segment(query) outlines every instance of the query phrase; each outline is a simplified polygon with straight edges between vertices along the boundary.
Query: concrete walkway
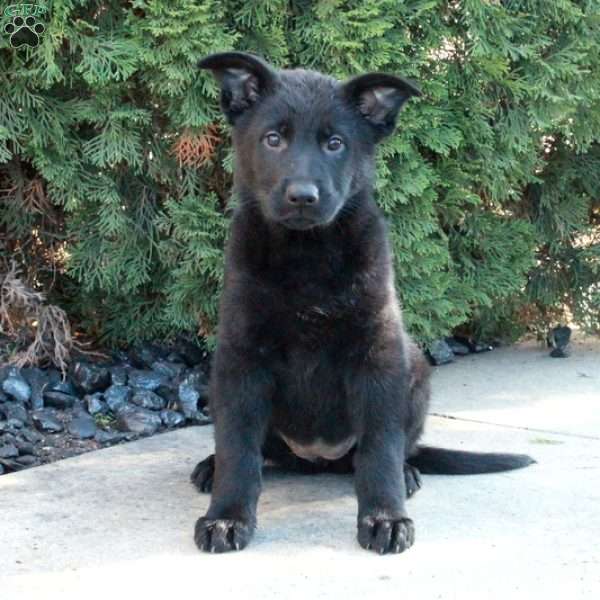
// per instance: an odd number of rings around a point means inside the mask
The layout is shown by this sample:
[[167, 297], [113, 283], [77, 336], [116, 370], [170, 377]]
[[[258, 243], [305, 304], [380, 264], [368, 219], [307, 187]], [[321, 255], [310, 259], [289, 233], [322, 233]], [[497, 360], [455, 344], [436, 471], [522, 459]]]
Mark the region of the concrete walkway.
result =
[[424, 486], [408, 504], [417, 529], [416, 545], [403, 555], [379, 556], [361, 550], [355, 540], [355, 500], [350, 477], [337, 476], [292, 476], [270, 471], [265, 475], [265, 489], [259, 509], [259, 529], [252, 545], [240, 554], [210, 555], [198, 553], [192, 541], [194, 520], [206, 509], [208, 498], [195, 492], [187, 480], [194, 463], [212, 449], [211, 428], [191, 428], [74, 458], [36, 469], [0, 477], [0, 600], [40, 599], [151, 598], [326, 599], [382, 598], [439, 599], [578, 599], [600, 597], [600, 344], [578, 343], [570, 359], [550, 359], [545, 349], [529, 344], [468, 357], [436, 370], [434, 412], [452, 417], [432, 417], [427, 434], [428, 443], [480, 450], [507, 450], [532, 454], [539, 464], [518, 472], [466, 477], [425, 476]]

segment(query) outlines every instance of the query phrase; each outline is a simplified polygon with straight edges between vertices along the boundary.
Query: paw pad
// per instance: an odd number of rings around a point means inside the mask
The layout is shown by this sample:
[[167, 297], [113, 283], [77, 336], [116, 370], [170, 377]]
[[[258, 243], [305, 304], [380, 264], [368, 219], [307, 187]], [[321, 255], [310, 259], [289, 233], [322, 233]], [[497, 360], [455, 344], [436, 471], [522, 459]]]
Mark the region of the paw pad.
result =
[[4, 32], [10, 36], [10, 43], [15, 49], [25, 45], [34, 48], [39, 44], [39, 37], [45, 30], [45, 26], [31, 15], [24, 18], [20, 16], [16, 16], [8, 23], [4, 27]]

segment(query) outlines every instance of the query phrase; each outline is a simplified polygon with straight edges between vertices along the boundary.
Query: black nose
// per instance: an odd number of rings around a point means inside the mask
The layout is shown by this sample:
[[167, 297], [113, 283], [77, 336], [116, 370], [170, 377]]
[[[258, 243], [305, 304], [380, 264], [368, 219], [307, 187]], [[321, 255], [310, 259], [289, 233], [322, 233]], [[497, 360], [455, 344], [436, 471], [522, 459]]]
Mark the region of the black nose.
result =
[[307, 206], [313, 206], [319, 203], [319, 193], [316, 185], [309, 183], [291, 183], [286, 190], [285, 198], [287, 203], [298, 207]]

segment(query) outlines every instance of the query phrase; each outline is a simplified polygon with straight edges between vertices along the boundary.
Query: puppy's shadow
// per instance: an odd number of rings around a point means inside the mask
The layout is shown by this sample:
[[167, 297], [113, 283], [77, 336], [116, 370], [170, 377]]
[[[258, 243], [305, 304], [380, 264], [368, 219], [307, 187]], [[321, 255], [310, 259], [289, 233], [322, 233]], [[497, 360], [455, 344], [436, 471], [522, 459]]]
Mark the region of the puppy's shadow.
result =
[[275, 494], [278, 498], [283, 497], [290, 503], [305, 503], [350, 497], [355, 497], [353, 476], [349, 474], [317, 473], [300, 473], [287, 470], [277, 466], [268, 465], [263, 468], [263, 492], [267, 497], [271, 494]]

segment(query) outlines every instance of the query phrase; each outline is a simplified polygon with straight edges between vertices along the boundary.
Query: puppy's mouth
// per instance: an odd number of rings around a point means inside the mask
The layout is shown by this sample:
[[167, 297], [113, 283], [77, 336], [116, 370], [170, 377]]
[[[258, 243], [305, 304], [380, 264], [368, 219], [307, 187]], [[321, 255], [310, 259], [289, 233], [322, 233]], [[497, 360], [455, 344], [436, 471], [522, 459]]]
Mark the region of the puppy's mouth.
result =
[[291, 216], [280, 220], [280, 224], [281, 224], [287, 228], [295, 230], [307, 230], [319, 225], [319, 222], [307, 217], [303, 216]]

